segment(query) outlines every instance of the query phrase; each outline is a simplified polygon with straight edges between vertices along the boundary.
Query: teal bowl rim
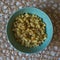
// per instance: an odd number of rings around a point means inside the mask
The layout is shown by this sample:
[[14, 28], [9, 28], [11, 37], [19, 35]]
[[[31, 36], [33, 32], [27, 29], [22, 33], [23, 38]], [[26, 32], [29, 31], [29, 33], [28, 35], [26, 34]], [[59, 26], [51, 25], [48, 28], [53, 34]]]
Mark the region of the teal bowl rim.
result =
[[[47, 14], [43, 11], [37, 8], [33, 7], [25, 7], [23, 8], [18, 10], [11, 15], [9, 20], [6, 26], [6, 30], [8, 26], [8, 24], [13, 15], [17, 13], [19, 11], [23, 9], [28, 8], [26, 9], [30, 8], [38, 10], [47, 16], [47, 18], [49, 18], [51, 24], [52, 32], [51, 37], [48, 43], [47, 42], [45, 47], [44, 45], [44, 49], [42, 46], [42, 49], [38, 51], [34, 52], [25, 52], [21, 51], [14, 46], [10, 41], [9, 39], [8, 32], [7, 34], [7, 38], [9, 41], [12, 46], [20, 52], [25, 53], [30, 53], [28, 54], [33, 53], [38, 53], [38, 52], [43, 50], [48, 46], [52, 39], [53, 35], [53, 25], [51, 20]], [[7, 30], [5, 31], [7, 32]]]

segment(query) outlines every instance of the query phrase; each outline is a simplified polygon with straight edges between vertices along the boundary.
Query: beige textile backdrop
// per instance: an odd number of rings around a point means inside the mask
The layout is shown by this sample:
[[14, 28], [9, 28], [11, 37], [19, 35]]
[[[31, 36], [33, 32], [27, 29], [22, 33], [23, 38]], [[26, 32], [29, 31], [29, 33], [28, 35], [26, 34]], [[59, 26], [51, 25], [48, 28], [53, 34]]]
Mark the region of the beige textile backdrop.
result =
[[[60, 0], [0, 0], [0, 60], [60, 60]], [[27, 6], [33, 6], [42, 10], [48, 14], [53, 24], [54, 29], [54, 33], [53, 38], [51, 42], [47, 48], [46, 48], [42, 51], [41, 51], [37, 54], [29, 54], [31, 55], [27, 54], [24, 54], [18, 51], [11, 45], [7, 39], [6, 32], [6, 25], [10, 17], [15, 11], [24, 7], [26, 7]]]

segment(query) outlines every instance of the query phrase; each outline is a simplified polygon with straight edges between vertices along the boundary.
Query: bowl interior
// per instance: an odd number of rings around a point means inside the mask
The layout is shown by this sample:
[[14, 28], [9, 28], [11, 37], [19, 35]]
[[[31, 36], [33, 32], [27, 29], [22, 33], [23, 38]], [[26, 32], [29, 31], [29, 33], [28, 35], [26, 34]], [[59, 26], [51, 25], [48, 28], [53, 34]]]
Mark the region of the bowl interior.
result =
[[[18, 50], [25, 53], [34, 53], [42, 50], [47, 47], [47, 46], [50, 42], [52, 38], [53, 32], [53, 27], [50, 19], [47, 15], [47, 14], [40, 10], [36, 8], [30, 7], [25, 7], [27, 8], [23, 8], [14, 13], [9, 20], [7, 26], [7, 33], [8, 39], [13, 46]], [[24, 47], [20, 45], [20, 44], [16, 42], [12, 32], [11, 30], [13, 22], [14, 22], [14, 18], [19, 15], [25, 13], [35, 14], [42, 18], [44, 19], [42, 20], [46, 23], [46, 27], [47, 39], [46, 38], [45, 42], [43, 42], [43, 44], [39, 45], [41, 46], [30, 48]]]

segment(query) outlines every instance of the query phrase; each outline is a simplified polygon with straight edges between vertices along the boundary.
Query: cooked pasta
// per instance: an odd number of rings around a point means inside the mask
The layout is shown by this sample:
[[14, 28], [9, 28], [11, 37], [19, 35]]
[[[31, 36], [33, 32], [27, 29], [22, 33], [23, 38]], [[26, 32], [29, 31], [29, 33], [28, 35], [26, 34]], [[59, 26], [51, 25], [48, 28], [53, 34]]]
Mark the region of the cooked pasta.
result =
[[34, 14], [33, 14], [26, 13], [22, 14], [16, 17], [14, 22], [13, 25], [12, 32], [13, 30], [14, 36], [17, 42], [19, 42], [22, 46], [29, 47], [33, 47], [38, 46], [42, 43], [43, 43], [46, 38], [47, 38], [46, 29], [46, 25], [41, 18]]

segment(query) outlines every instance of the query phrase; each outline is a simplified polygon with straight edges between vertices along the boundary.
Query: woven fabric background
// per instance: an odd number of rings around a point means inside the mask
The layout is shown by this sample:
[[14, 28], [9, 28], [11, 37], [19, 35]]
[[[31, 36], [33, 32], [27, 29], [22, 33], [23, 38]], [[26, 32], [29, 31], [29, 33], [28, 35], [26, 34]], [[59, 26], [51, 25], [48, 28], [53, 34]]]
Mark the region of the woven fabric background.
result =
[[[0, 60], [60, 60], [60, 0], [0, 0]], [[25, 54], [18, 51], [10, 44], [7, 38], [6, 31], [6, 26], [8, 21], [10, 17], [15, 11], [24, 7], [26, 7], [27, 6], [33, 6], [42, 10], [48, 14], [53, 24], [54, 32], [54, 34], [51, 42], [48, 46], [48, 47], [44, 49], [45, 50], [38, 52], [40, 53], [34, 54], [32, 54], [28, 55], [30, 54]]]

